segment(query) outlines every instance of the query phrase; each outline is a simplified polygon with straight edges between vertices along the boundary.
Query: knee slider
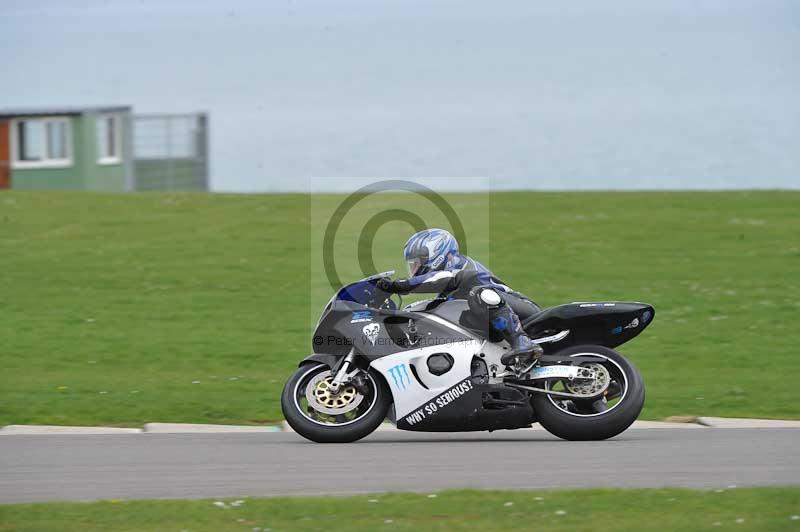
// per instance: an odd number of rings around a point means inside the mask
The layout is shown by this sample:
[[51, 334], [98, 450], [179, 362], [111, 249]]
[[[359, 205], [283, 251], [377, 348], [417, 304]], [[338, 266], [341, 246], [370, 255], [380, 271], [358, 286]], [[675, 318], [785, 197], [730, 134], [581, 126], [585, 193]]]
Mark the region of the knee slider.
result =
[[505, 306], [505, 302], [493, 288], [486, 286], [479, 286], [470, 290], [468, 298], [468, 302], [471, 312], [488, 320], [493, 318], [496, 310]]
[[497, 292], [492, 289], [488, 288], [480, 291], [479, 296], [482, 302], [483, 303], [490, 307], [495, 307], [500, 305], [503, 301]]

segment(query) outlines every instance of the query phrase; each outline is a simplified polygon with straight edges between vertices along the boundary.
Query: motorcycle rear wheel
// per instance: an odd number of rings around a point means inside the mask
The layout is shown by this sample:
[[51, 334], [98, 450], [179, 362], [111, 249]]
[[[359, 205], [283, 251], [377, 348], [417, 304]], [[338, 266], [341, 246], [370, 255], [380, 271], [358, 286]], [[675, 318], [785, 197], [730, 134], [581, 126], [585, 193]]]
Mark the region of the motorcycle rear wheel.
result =
[[[607, 368], [612, 378], [612, 384], [606, 392], [607, 396], [584, 401], [571, 401], [544, 394], [534, 394], [532, 401], [535, 412], [541, 425], [552, 434], [567, 440], [602, 440], [616, 436], [628, 428], [637, 418], [644, 404], [645, 396], [645, 387], [641, 375], [632, 363], [619, 353], [605, 346], [585, 345], [571, 347], [560, 351], [558, 355], [575, 356], [580, 354], [591, 355], [605, 359], [601, 364]], [[612, 407], [607, 407], [607, 400], [615, 401]]]

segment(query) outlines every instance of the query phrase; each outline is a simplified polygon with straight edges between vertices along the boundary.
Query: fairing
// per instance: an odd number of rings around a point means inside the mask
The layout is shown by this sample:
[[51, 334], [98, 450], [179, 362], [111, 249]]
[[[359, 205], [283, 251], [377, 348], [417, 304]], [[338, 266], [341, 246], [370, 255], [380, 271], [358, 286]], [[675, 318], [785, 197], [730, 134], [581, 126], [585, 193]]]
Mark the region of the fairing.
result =
[[[370, 361], [396, 353], [417, 349], [421, 345], [438, 345], [475, 339], [468, 332], [443, 320], [434, 318], [429, 315], [392, 309], [382, 309], [372, 308], [349, 301], [336, 301], [325, 314], [315, 330], [313, 342], [314, 353], [339, 354], [346, 354], [353, 348]], [[417, 333], [409, 332], [409, 320], [413, 320]]]

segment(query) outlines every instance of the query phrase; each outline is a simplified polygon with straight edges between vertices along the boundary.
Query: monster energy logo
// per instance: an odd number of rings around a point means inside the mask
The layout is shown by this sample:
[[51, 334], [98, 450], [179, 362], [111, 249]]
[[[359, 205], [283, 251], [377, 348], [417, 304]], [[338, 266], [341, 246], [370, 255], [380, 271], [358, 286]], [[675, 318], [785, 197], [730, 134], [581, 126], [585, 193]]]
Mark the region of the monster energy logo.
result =
[[405, 364], [400, 364], [390, 368], [388, 371], [394, 382], [395, 387], [403, 391], [410, 383], [410, 378], [407, 371]]

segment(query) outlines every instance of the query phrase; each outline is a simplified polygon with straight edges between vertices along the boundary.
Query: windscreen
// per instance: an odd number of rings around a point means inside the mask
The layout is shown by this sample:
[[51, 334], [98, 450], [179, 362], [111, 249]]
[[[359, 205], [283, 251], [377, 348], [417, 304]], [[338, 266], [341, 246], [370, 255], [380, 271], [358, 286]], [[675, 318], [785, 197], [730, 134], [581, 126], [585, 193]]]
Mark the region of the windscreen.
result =
[[397, 309], [397, 305], [389, 298], [392, 295], [377, 288], [376, 283], [377, 277], [372, 277], [345, 286], [339, 290], [332, 301], [348, 301], [374, 308], [379, 308]]
[[335, 300], [350, 301], [368, 306], [374, 297], [376, 289], [375, 282], [373, 281], [362, 280], [345, 286], [336, 294]]

